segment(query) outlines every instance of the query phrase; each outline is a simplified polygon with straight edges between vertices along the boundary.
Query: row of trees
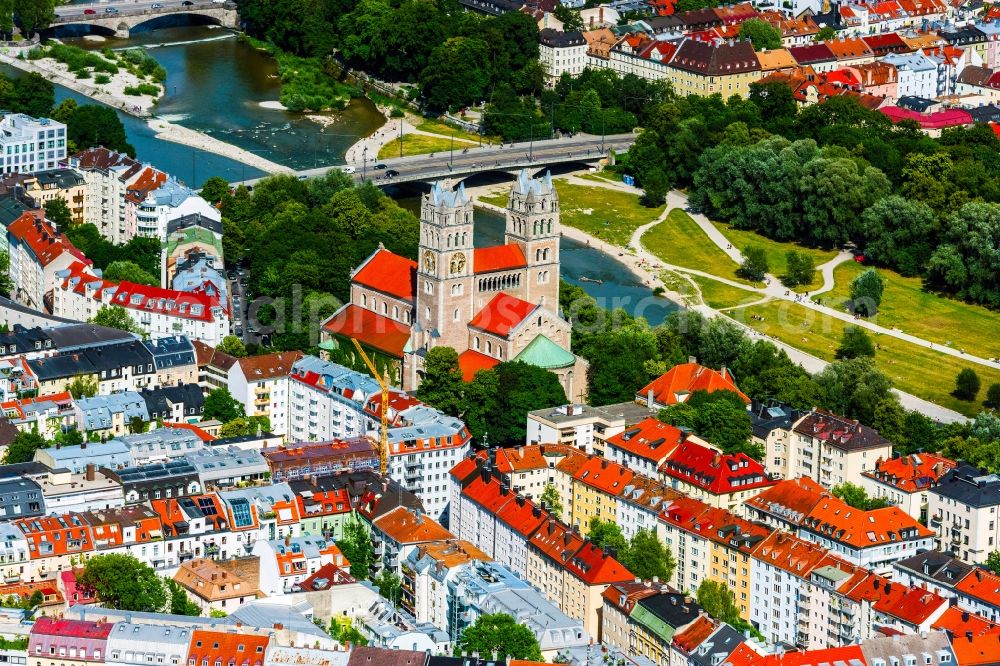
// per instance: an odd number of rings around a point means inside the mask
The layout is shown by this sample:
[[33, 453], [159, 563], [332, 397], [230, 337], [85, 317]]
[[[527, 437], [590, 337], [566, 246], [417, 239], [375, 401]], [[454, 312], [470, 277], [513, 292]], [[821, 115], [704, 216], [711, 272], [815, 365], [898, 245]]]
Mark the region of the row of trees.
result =
[[986, 125], [946, 130], [939, 139], [929, 138], [912, 123], [892, 124], [883, 114], [868, 110], [851, 97], [838, 97], [799, 111], [786, 84], [753, 84], [750, 99], [694, 96], [669, 100], [653, 110], [642, 134], [623, 160], [626, 168], [646, 190], [648, 203], [658, 204], [669, 187], [691, 188], [691, 202], [714, 217], [778, 240], [792, 240], [811, 245], [832, 246], [851, 241], [863, 248], [868, 259], [908, 275], [921, 275], [932, 288], [995, 307], [1000, 305], [1000, 290], [995, 279], [1000, 261], [990, 250], [1000, 238], [1000, 175], [992, 168], [1000, 141]]
[[12, 37], [15, 25], [19, 26], [25, 36], [30, 37], [49, 26], [55, 17], [54, 10], [56, 5], [60, 4], [58, 0], [0, 0], [0, 37], [7, 40]]

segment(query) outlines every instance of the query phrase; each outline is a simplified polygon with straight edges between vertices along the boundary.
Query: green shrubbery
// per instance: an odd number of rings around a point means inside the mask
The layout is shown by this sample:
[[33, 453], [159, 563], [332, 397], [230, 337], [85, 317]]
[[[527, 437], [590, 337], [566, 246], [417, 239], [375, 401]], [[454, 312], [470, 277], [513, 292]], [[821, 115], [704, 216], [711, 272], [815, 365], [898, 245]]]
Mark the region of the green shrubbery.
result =
[[137, 86], [126, 86], [124, 89], [124, 94], [132, 96], [147, 95], [155, 97], [160, 94], [160, 86], [156, 84], [143, 83]]
[[341, 82], [336, 77], [333, 63], [326, 59], [299, 57], [283, 51], [271, 44], [247, 38], [252, 45], [265, 50], [274, 58], [277, 63], [282, 86], [280, 97], [281, 104], [291, 111], [298, 112], [345, 108], [350, 98], [359, 94], [357, 88]]
[[130, 70], [134, 74], [142, 78], [148, 77], [155, 81], [161, 82], [166, 80], [167, 73], [165, 69], [151, 56], [143, 49], [139, 48], [132, 48], [121, 52], [118, 54], [120, 62]]
[[79, 78], [89, 78], [86, 76], [81, 77], [80, 74], [88, 70], [110, 74], [115, 74], [120, 70], [113, 60], [113, 53], [111, 58], [73, 46], [62, 44], [55, 44], [44, 49], [37, 49], [30, 54], [29, 58], [34, 60], [49, 57], [67, 65], [70, 71], [76, 73]]

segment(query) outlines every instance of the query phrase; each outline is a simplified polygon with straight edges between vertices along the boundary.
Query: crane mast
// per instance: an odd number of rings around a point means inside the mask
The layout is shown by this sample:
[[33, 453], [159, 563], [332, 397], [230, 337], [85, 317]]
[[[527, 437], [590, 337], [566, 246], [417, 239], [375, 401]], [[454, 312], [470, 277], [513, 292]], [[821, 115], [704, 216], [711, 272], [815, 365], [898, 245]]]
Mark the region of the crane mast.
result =
[[379, 440], [379, 451], [380, 473], [384, 478], [387, 474], [388, 450], [388, 425], [389, 393], [389, 382], [387, 370], [382, 377], [380, 376], [373, 362], [365, 352], [357, 339], [351, 338], [353, 344], [359, 354], [375, 380], [381, 388], [381, 420]]

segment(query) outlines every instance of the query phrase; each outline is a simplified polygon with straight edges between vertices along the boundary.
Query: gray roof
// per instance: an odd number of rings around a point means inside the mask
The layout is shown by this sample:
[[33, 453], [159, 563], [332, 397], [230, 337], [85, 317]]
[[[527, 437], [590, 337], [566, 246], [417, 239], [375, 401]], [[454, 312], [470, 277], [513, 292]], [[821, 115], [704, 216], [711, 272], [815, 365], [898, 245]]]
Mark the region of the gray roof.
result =
[[105, 443], [94, 443], [37, 450], [35, 454], [36, 460], [41, 456], [51, 458], [54, 463], [55, 468], [65, 468], [78, 473], [89, 463], [102, 467], [116, 468], [130, 462], [130, 453], [128, 448], [122, 441], [111, 440]]
[[883, 664], [892, 663], [891, 658], [896, 657], [899, 663], [906, 663], [905, 656], [916, 657], [919, 664], [926, 663], [924, 657], [928, 655], [932, 657], [931, 663], [937, 664], [946, 663], [939, 657], [945, 654], [951, 655], [947, 663], [955, 664], [956, 660], [947, 632], [941, 630], [927, 632], [922, 634], [898, 635], [869, 639], [861, 641], [860, 647], [867, 663], [872, 664], [874, 659], [881, 659]]
[[284, 629], [304, 634], [320, 637], [329, 640], [329, 635], [322, 629], [316, 626], [303, 612], [312, 609], [308, 604], [301, 602], [296, 604], [289, 601], [284, 601], [273, 603], [255, 601], [243, 605], [231, 613], [228, 618], [233, 622], [239, 622], [246, 626], [265, 629], [273, 627], [275, 623], [283, 625]]
[[165, 205], [173, 207], [177, 207], [189, 198], [198, 196], [196, 192], [172, 178], [164, 182], [158, 189], [154, 190], [151, 194], [155, 201], [156, 205]]
[[180, 366], [197, 364], [196, 354], [193, 344], [186, 336], [181, 335], [143, 341], [143, 344], [152, 355], [157, 369], [161, 369]]
[[465, 191], [464, 183], [460, 183], [458, 187], [454, 189], [447, 189], [442, 186], [440, 181], [435, 181], [426, 197], [433, 206], [440, 207], [452, 208], [469, 204], [470, 200]]
[[186, 453], [185, 458], [202, 478], [215, 478], [249, 474], [262, 474], [269, 471], [268, 463], [261, 454], [259, 450], [253, 449], [244, 450], [234, 446], [228, 447], [212, 447]]
[[932, 580], [945, 587], [953, 587], [976, 568], [972, 565], [964, 562], [947, 553], [939, 551], [927, 551], [895, 562], [893, 566], [916, 577]]
[[967, 463], [963, 463], [945, 474], [937, 485], [931, 488], [929, 492], [955, 501], [962, 504], [978, 508], [1000, 505], [1000, 476], [987, 472]]
[[134, 461], [139, 463], [147, 459], [157, 457], [162, 454], [168, 457], [175, 458], [182, 456], [188, 451], [204, 448], [204, 442], [194, 433], [187, 429], [171, 428], [158, 428], [150, 432], [123, 436], [115, 439], [125, 444], [130, 452]]
[[526, 169], [522, 169], [519, 173], [513, 185], [513, 191], [519, 194], [535, 195], [540, 196], [553, 194], [554, 190], [552, 182], [551, 174], [548, 170], [542, 178], [535, 178], [531, 177]]
[[191, 626], [136, 623], [125, 620], [116, 624], [109, 635], [105, 652], [106, 663], [173, 663], [176, 657], [177, 663], [182, 663], [186, 658], [192, 630]]
[[183, 405], [185, 415], [199, 415], [203, 413], [204, 395], [200, 386], [192, 383], [173, 386], [167, 386], [154, 389], [143, 389], [140, 394], [146, 403], [149, 415], [157, 415], [153, 418], [162, 418], [169, 413], [171, 405]]
[[116, 329], [87, 323], [79, 323], [49, 328], [45, 331], [53, 341], [54, 345], [61, 351], [70, 351], [117, 342], [133, 341], [138, 338], [133, 334]]
[[[730, 625], [723, 623], [688, 656], [689, 663], [699, 666], [716, 666], [737, 648], [744, 640], [744, 636]], [[721, 657], [717, 661], [715, 657]]]
[[203, 216], [199, 213], [195, 213], [182, 216], [172, 220], [168, 221], [166, 230], [168, 235], [176, 231], [187, 229], [193, 227], [200, 227], [205, 228], [219, 235], [223, 235], [223, 229], [221, 221], [217, 221]]
[[137, 417], [148, 423], [150, 418], [145, 400], [138, 392], [128, 391], [121, 393], [80, 398], [76, 400], [76, 409], [82, 414], [83, 422], [83, 429], [87, 431], [107, 429], [113, 426], [113, 418], [120, 413], [126, 422]]

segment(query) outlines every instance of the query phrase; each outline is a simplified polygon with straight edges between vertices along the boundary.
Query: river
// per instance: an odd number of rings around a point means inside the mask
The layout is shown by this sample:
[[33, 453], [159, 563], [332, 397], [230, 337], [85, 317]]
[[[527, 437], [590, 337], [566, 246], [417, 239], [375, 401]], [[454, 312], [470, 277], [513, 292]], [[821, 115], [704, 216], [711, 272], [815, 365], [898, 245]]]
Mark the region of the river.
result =
[[[107, 39], [101, 43], [78, 38], [63, 40], [89, 48], [145, 46], [167, 70], [166, 93], [157, 108], [158, 116], [262, 154], [267, 159], [296, 168], [341, 163], [348, 146], [379, 127], [385, 120], [368, 100], [355, 100], [345, 111], [328, 115], [333, 121], [326, 127], [303, 116], [260, 106], [261, 102], [276, 101], [281, 91], [273, 59], [236, 38], [230, 31], [204, 26], [164, 27], [148, 32], [134, 32], [130, 40]], [[611, 309], [621, 307], [633, 314], [641, 314], [655, 325], [678, 306], [663, 297], [654, 297], [621, 262], [581, 243], [565, 238], [561, 240], [562, 278], [585, 289], [603, 307]], [[264, 175], [258, 171], [214, 154], [157, 139], [144, 121], [120, 114], [138, 157], [185, 181], [199, 184], [212, 174], [236, 180]], [[480, 246], [502, 243], [504, 223], [502, 215], [477, 208], [475, 242]], [[400, 197], [399, 203], [418, 214], [418, 200], [414, 197]], [[83, 102], [83, 97], [57, 86], [57, 101], [69, 96]], [[602, 281], [597, 284], [580, 278]]]

